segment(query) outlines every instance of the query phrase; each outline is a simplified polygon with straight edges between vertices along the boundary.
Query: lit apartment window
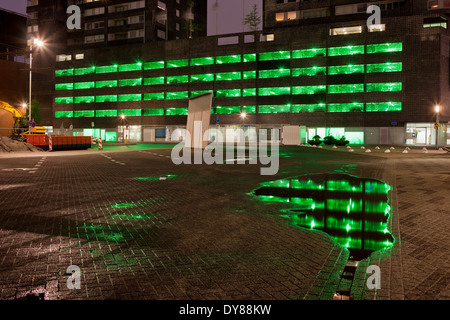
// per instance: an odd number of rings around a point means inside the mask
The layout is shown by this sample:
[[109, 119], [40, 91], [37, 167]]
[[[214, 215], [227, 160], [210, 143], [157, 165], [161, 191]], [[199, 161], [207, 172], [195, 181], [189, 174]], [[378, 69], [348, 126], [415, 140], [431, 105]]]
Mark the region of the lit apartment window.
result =
[[102, 28], [104, 27], [104, 21], [99, 21], [95, 22], [85, 23], [85, 29], [88, 30], [92, 30]]
[[164, 10], [166, 10], [166, 3], [162, 2], [163, 1], [158, 1], [157, 5], [159, 9]]
[[27, 6], [34, 6], [39, 4], [39, 1], [37, 0], [28, 0], [27, 2]]
[[60, 55], [56, 55], [56, 60], [57, 62], [70, 61], [72, 60], [72, 56], [71, 55], [61, 54]]
[[84, 58], [84, 53], [80, 53], [82, 54], [75, 54], [75, 59], [78, 60], [83, 60]]
[[284, 14], [285, 16], [284, 12], [280, 12], [282, 13], [276, 13], [276, 21], [284, 21]]
[[104, 40], [104, 34], [102, 34], [100, 35], [86, 36], [84, 39], [84, 43], [87, 44], [92, 43], [103, 42]]
[[180, 17], [180, 10], [178, 9], [176, 9], [176, 17]]
[[381, 32], [385, 31], [385, 24], [381, 24], [377, 25], [373, 25], [369, 26], [368, 31], [371, 32]]
[[128, 18], [128, 24], [132, 24], [143, 23], [144, 21], [144, 16], [142, 15], [138, 15], [140, 16], [132, 16]]
[[446, 8], [450, 8], [450, 0], [429, 0], [428, 3], [428, 8], [429, 10]]
[[158, 29], [157, 30], [157, 37], [161, 39], [166, 39], [166, 32], [162, 30]]
[[103, 14], [105, 13], [105, 8], [103, 7], [98, 7], [100, 8], [96, 8], [86, 9], [85, 12], [85, 16], [89, 16]]
[[330, 30], [330, 35], [334, 36], [335, 35], [344, 35], [351, 34], [362, 33], [362, 27], [360, 26], [354, 26], [350, 27], [346, 27], [332, 28]]
[[176, 23], [175, 27], [177, 31], [180, 31], [180, 24], [178, 23]]
[[38, 25], [31, 25], [27, 27], [27, 32], [30, 33], [34, 32], [38, 32], [39, 28]]
[[289, 11], [291, 12], [287, 12], [287, 20], [293, 20], [297, 19], [297, 11]]
[[144, 30], [142, 29], [138, 30], [133, 30], [128, 32], [128, 38], [137, 38], [144, 37]]

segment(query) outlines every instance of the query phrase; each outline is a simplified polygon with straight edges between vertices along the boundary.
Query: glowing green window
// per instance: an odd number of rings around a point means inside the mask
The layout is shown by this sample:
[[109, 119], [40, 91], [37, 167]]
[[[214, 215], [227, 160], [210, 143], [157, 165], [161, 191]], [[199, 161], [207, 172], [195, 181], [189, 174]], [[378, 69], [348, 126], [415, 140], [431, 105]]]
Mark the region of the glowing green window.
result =
[[116, 80], [107, 80], [103, 81], [97, 81], [96, 84], [96, 88], [102, 88], [113, 87], [117, 87], [118, 83], [118, 81]]
[[364, 65], [344, 65], [340, 66], [329, 66], [328, 69], [328, 75], [345, 74], [364, 73]]
[[242, 59], [241, 55], [229, 55], [225, 56], [220, 56], [216, 57], [216, 64], [220, 64], [235, 63], [239, 63], [243, 60]]
[[396, 63], [389, 63], [371, 64], [367, 64], [366, 68], [367, 72], [367, 73], [386, 72], [397, 72], [402, 71], [402, 65], [401, 61]]
[[55, 104], [66, 104], [73, 103], [74, 101], [73, 97], [58, 97], [56, 98], [55, 99]]
[[244, 71], [242, 74], [243, 77], [241, 78], [246, 79], [256, 79], [256, 71]]
[[160, 108], [153, 108], [151, 109], [143, 109], [143, 116], [163, 116], [164, 114], [164, 109]]
[[97, 103], [110, 102], [116, 102], [118, 99], [117, 95], [99, 95], [101, 96], [96, 96], [96, 101]]
[[247, 97], [252, 96], [256, 96], [256, 88], [245, 88], [247, 89], [243, 89], [243, 93], [242, 96]]
[[216, 90], [215, 92], [215, 96], [218, 97], [240, 97], [241, 95], [241, 90], [239, 89], [225, 89], [223, 90]]
[[96, 110], [95, 113], [95, 117], [117, 117], [118, 113], [118, 111], [116, 110]]
[[166, 115], [170, 116], [175, 115], [188, 115], [188, 108], [182, 107], [184, 108], [170, 108], [166, 109]]
[[141, 116], [142, 112], [142, 110], [140, 109], [122, 109], [121, 111], [120, 109], [118, 113], [121, 117], [122, 115], [127, 116]]
[[243, 57], [243, 62], [251, 62], [256, 61], [257, 57], [257, 55], [255, 54], [244, 54]]
[[366, 103], [366, 111], [369, 112], [380, 112], [397, 111], [401, 111], [402, 109], [402, 103], [400, 102], [381, 102], [377, 103]]
[[95, 88], [95, 82], [77, 82], [79, 83], [74, 83], [74, 89], [90, 89]]
[[144, 96], [144, 100], [164, 100], [164, 94], [163, 92], [159, 92], [157, 93], [145, 93]]
[[300, 104], [292, 105], [292, 113], [311, 112], [321, 111], [325, 111], [326, 107], [326, 104], [324, 103], [321, 103], [317, 104]]
[[93, 96], [82, 96], [80, 97], [75, 97], [75, 98], [74, 102], [77, 103], [91, 103], [95, 101], [95, 97]]
[[259, 113], [289, 113], [291, 108], [291, 106], [289, 105], [261, 105], [263, 106], [259, 106]]
[[86, 68], [78, 68], [74, 69], [74, 75], [85, 75], [92, 74], [96, 72], [96, 68], [94, 67], [88, 67]]
[[72, 90], [74, 86], [73, 87], [73, 83], [62, 83], [60, 84], [55, 84], [55, 90]]
[[142, 85], [142, 78], [137, 78], [135, 79], [122, 79], [118, 81], [118, 85], [121, 87], [128, 86], [135, 86]]
[[118, 101], [141, 101], [142, 99], [142, 95], [140, 94], [124, 94], [122, 95], [118, 95]]
[[185, 67], [189, 65], [189, 60], [187, 59], [181, 59], [179, 60], [175, 60], [167, 61], [166, 66], [167, 64], [167, 68], [174, 68], [181, 67]]
[[297, 76], [309, 76], [324, 75], [326, 72], [326, 67], [311, 67], [307, 68], [296, 68], [292, 70], [292, 76], [296, 77]]
[[59, 70], [55, 70], [55, 75], [56, 77], [67, 76], [73, 76], [74, 72], [74, 71], [73, 67], [72, 69], [65, 69]]
[[75, 118], [80, 117], [94, 117], [95, 113], [95, 111], [93, 110], [79, 110], [74, 112], [74, 116]]
[[165, 77], [153, 77], [151, 78], [145, 78], [144, 81], [144, 85], [159, 85], [164, 84]]
[[189, 96], [188, 91], [181, 91], [179, 92], [167, 92], [166, 95], [166, 99], [188, 99]]
[[214, 60], [215, 61], [213, 57], [204, 57], [200, 58], [192, 58], [190, 61], [190, 65], [193, 66], [211, 65], [214, 64]]
[[318, 85], [316, 86], [302, 86], [292, 87], [292, 93], [293, 95], [312, 94], [318, 94], [325, 93], [326, 91], [326, 86], [324, 85]]
[[118, 67], [118, 71], [120, 72], [135, 71], [142, 70], [142, 64], [141, 62], [137, 62], [139, 63], [127, 64], [119, 65]]
[[106, 131], [106, 136], [105, 141], [108, 142], [116, 142], [117, 140], [117, 132], [110, 132]]
[[190, 80], [191, 82], [204, 81], [214, 81], [214, 74], [195, 74], [197, 75], [192, 75], [190, 76]]
[[328, 55], [330, 56], [334, 56], [351, 55], [364, 54], [364, 48], [363, 44], [358, 46], [352, 46], [336, 47], [328, 48]]
[[239, 106], [217, 106], [215, 109], [215, 113], [218, 114], [228, 114], [241, 113], [241, 107]]
[[297, 58], [310, 58], [318, 56], [326, 56], [326, 49], [324, 48], [312, 48], [314, 49], [310, 49], [296, 50], [292, 51], [292, 58], [296, 59]]
[[402, 89], [402, 83], [400, 82], [397, 82], [393, 83], [367, 83], [366, 86], [366, 91], [369, 92], [386, 92], [401, 91]]
[[55, 118], [69, 118], [73, 117], [73, 111], [56, 111], [55, 114]]
[[216, 76], [216, 81], [225, 81], [236, 80], [240, 80], [241, 78], [241, 73], [239, 72], [227, 72], [223, 73], [217, 73]]
[[291, 58], [291, 54], [290, 51], [278, 51], [276, 52], [272, 52], [260, 53], [259, 55], [259, 59], [260, 61], [275, 60], [289, 59]]
[[200, 95], [211, 92], [210, 90], [193, 90], [195, 91], [190, 91], [190, 97], [194, 97]]
[[189, 76], [185, 75], [180, 75], [182, 76], [168, 76], [166, 82], [167, 80], [167, 84], [180, 83], [185, 83], [189, 82]]
[[145, 70], [160, 69], [164, 68], [165, 64], [165, 62], [163, 61], [158, 61], [154, 62], [148, 62], [144, 63], [143, 68]]
[[375, 44], [367, 45], [367, 53], [370, 54], [374, 53], [391, 52], [401, 52], [402, 50], [402, 44], [403, 43], [400, 42], [396, 43], [389, 43]]
[[364, 92], [364, 84], [342, 84], [340, 85], [329, 85], [328, 88], [328, 93], [351, 93]]
[[363, 111], [364, 109], [364, 104], [355, 102], [356, 103], [346, 103], [328, 104], [327, 106], [328, 112], [348, 112]]
[[291, 92], [291, 88], [289, 87], [274, 87], [270, 88], [259, 88], [258, 93], [259, 96], [268, 96], [285, 95], [289, 95]]
[[248, 113], [256, 113], [256, 106], [243, 106], [242, 109], [243, 112]]
[[259, 78], [272, 78], [285, 77], [290, 76], [290, 69], [278, 69], [274, 70], [263, 70], [259, 71]]
[[116, 65], [112, 65], [108, 66], [104, 66], [96, 67], [96, 69], [95, 69], [97, 74], [110, 73], [112, 73], [117, 72], [118, 68], [118, 66]]

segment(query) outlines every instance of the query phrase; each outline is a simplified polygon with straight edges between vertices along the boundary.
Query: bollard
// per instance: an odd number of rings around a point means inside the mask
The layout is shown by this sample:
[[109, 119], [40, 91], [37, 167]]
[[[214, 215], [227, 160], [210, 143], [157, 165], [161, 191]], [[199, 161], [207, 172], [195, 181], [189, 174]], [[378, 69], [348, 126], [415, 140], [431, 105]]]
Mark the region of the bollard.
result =
[[102, 142], [101, 137], [99, 137], [98, 150], [102, 150]]
[[49, 136], [49, 152], [53, 151], [52, 140], [52, 136]]

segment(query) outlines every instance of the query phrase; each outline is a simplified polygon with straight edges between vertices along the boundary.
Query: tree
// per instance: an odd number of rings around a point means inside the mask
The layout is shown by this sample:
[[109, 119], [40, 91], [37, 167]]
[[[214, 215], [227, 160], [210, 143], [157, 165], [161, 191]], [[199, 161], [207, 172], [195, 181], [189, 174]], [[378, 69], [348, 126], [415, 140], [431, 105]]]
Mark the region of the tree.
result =
[[258, 13], [258, 9], [256, 3], [253, 7], [252, 11], [244, 17], [243, 22], [242, 22], [244, 26], [248, 26], [250, 30], [256, 34], [256, 33], [261, 22], [261, 18]]
[[195, 31], [197, 31], [202, 30], [202, 29], [199, 24], [195, 23], [194, 20], [195, 18], [193, 13], [193, 9], [195, 5], [194, 1], [192, 0], [188, 0], [187, 3], [188, 8], [187, 19], [184, 28], [186, 30], [187, 34], [187, 38], [192, 38]]
[[41, 105], [35, 97], [32, 101], [31, 106], [31, 115], [33, 120], [34, 118], [34, 122], [38, 124], [41, 122], [42, 118], [40, 109]]

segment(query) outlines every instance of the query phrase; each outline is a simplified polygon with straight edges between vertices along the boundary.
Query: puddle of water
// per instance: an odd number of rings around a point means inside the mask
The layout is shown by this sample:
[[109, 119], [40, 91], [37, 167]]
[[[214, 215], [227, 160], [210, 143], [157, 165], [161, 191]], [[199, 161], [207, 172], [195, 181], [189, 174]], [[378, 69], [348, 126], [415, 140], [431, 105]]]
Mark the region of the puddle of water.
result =
[[361, 260], [368, 257], [372, 252], [388, 249], [393, 245], [394, 239], [389, 230], [388, 225], [391, 208], [389, 204], [388, 193], [391, 189], [389, 185], [379, 180], [362, 178], [344, 174], [314, 174], [262, 183], [260, 188], [254, 190], [253, 194], [263, 201], [280, 202], [295, 205], [291, 208], [283, 209], [281, 216], [291, 219], [292, 223], [300, 227], [322, 231], [327, 233], [338, 243], [349, 250], [351, 260]]

